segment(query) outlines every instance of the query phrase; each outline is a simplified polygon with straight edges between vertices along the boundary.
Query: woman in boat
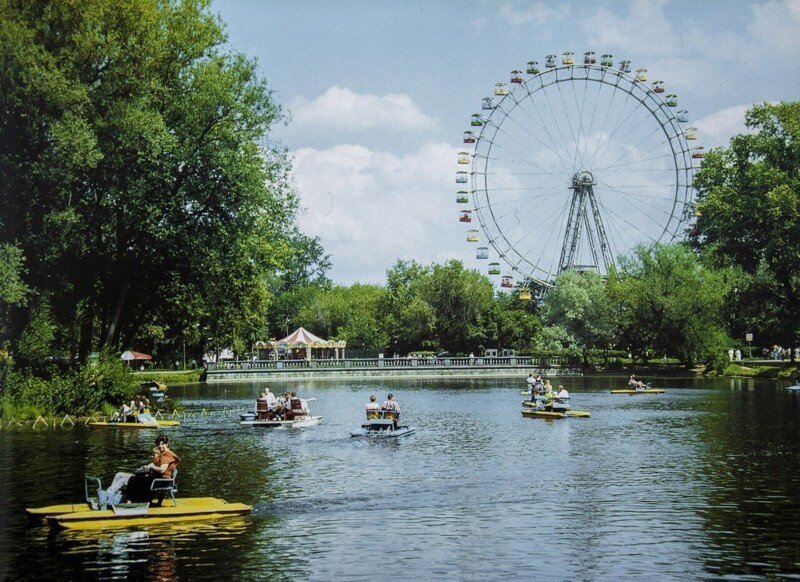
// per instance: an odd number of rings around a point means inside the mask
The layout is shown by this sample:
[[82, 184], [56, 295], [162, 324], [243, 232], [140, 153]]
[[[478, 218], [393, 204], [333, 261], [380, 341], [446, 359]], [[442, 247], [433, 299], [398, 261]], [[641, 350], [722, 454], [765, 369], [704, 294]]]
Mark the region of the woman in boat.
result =
[[126, 491], [127, 498], [132, 502], [144, 503], [152, 501], [153, 495], [151, 488], [153, 480], [157, 478], [170, 479], [181, 460], [178, 455], [169, 449], [169, 438], [165, 435], [159, 435], [155, 441], [159, 451], [152, 462], [140, 468], [128, 481]]
[[[125, 488], [129, 481], [134, 475], [134, 473], [118, 472], [115, 476], [107, 490], [108, 491], [114, 493]], [[160, 455], [160, 447], [157, 446], [152, 449], [151, 463], [156, 463]]]

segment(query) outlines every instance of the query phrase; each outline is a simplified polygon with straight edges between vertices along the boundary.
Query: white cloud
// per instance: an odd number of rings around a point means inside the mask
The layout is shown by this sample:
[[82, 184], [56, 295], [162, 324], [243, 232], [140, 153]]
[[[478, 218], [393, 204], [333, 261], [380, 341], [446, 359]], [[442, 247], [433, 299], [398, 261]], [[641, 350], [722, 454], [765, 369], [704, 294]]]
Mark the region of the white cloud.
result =
[[755, 40], [754, 47], [760, 47], [762, 55], [768, 59], [775, 50], [795, 55], [800, 51], [800, 35], [796, 32], [800, 26], [800, 2], [794, 0], [781, 2], [771, 1], [764, 4], [751, 6], [753, 17], [748, 31], [751, 39]]
[[744, 123], [747, 110], [751, 108], [753, 104], [744, 104], [727, 108], [713, 113], [695, 122], [703, 146], [707, 149], [715, 147], [728, 147], [731, 138], [738, 134], [749, 132]]
[[340, 145], [324, 150], [306, 148], [295, 151], [295, 178], [305, 212], [299, 221], [302, 230], [312, 236], [319, 236], [325, 250], [332, 255], [334, 266], [331, 273], [332, 280], [346, 284], [356, 282], [385, 283], [385, 273], [399, 258], [427, 264], [455, 258], [466, 250], [466, 243], [457, 219], [455, 172], [456, 150], [451, 144], [422, 144], [413, 154], [400, 156], [386, 152], [373, 151], [361, 145]]
[[384, 95], [358, 94], [346, 88], [334, 86], [312, 101], [297, 97], [289, 104], [292, 120], [289, 131], [320, 130], [360, 130], [380, 128], [392, 129], [396, 131], [428, 129], [436, 126], [436, 121], [423, 113], [407, 94], [388, 94]]
[[500, 6], [499, 16], [511, 24], [516, 25], [530, 24], [543, 25], [565, 20], [570, 14], [570, 7], [564, 4], [554, 7], [550, 4], [542, 2], [535, 2], [531, 3], [523, 3], [522, 7], [512, 3], [505, 3]]

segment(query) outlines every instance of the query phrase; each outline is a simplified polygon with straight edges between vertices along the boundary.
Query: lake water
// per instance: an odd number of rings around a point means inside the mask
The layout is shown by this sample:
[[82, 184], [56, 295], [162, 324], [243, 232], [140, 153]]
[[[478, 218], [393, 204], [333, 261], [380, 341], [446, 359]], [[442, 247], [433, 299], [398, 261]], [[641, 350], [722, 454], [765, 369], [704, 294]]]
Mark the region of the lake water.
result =
[[[155, 431], [5, 428], [0, 431], [0, 489], [6, 501], [0, 507], [0, 579], [209, 580], [488, 580], [731, 579], [800, 578], [800, 396], [785, 391], [786, 381], [670, 379], [656, 381], [668, 391], [661, 395], [612, 396], [608, 389], [625, 385], [625, 378], [563, 378], [571, 393], [573, 409], [591, 411], [591, 419], [533, 420], [520, 415], [524, 378], [467, 380], [313, 381], [272, 384], [273, 392], [291, 388], [312, 401], [312, 413], [326, 416], [320, 427], [274, 431], [239, 426], [238, 413], [251, 407], [262, 383], [175, 386], [169, 389], [191, 412], [177, 429], [168, 429], [173, 449], [182, 456], [179, 496], [214, 496], [255, 506], [251, 516], [216, 521], [89, 533], [52, 532], [27, 522], [23, 508], [82, 499], [84, 474], [100, 476], [107, 484], [116, 470], [133, 468], [146, 461]], [[364, 405], [372, 392], [382, 401], [391, 390], [403, 408], [403, 422], [417, 426], [416, 434], [392, 442], [352, 439], [348, 433], [362, 423]]]

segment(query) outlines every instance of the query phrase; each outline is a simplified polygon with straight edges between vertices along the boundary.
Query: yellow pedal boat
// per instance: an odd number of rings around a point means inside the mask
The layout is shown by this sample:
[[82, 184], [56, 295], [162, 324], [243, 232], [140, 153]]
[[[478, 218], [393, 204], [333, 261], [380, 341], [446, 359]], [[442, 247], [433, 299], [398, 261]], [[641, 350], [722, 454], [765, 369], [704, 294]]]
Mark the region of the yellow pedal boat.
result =
[[222, 499], [210, 497], [177, 498], [175, 502], [165, 501], [163, 506], [152, 506], [148, 504], [131, 504], [123, 503], [104, 510], [91, 508], [90, 503], [64, 504], [35, 508], [29, 508], [25, 511], [31, 519], [47, 523], [54, 528], [63, 528], [73, 530], [92, 530], [205, 520], [212, 520], [226, 517], [246, 515], [252, 511], [252, 506], [240, 503], [229, 503]]
[[571, 410], [559, 411], [549, 411], [532, 408], [521, 409], [522, 415], [529, 418], [547, 418], [556, 419], [572, 417], [577, 418], [588, 418], [592, 415], [586, 411]]
[[156, 420], [153, 422], [132, 422], [110, 421], [96, 421], [87, 423], [88, 426], [94, 428], [114, 428], [137, 429], [155, 429], [180, 426], [180, 421], [174, 420]]
[[665, 389], [649, 388], [644, 389], [615, 389], [611, 390], [611, 394], [661, 394], [665, 392]]

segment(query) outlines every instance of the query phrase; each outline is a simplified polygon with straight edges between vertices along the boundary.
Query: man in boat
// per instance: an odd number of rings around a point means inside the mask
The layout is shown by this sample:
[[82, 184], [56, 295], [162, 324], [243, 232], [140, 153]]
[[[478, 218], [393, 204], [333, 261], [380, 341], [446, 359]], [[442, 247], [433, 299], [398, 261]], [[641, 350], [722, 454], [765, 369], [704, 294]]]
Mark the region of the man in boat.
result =
[[368, 420], [380, 418], [380, 414], [381, 406], [377, 402], [376, 395], [370, 395], [370, 401], [366, 405], [366, 416]]
[[[169, 449], [169, 438], [165, 435], [159, 435], [155, 441], [160, 453], [154, 456], [154, 461], [142, 467], [129, 479], [126, 488], [126, 496], [132, 502], [138, 503], [151, 502], [153, 498], [151, 487], [153, 480], [159, 478], [170, 479], [181, 460], [178, 455]], [[159, 498], [158, 506], [162, 502]]]
[[646, 386], [643, 382], [636, 379], [635, 378], [634, 374], [631, 374], [628, 382], [629, 386], [637, 390], [643, 390], [647, 387]]
[[267, 402], [271, 411], [275, 408], [277, 400], [274, 393], [273, 394], [267, 386], [264, 390]]
[[557, 399], [568, 399], [570, 398], [569, 393], [566, 388], [562, 385], [560, 385], [558, 394], [556, 396]]
[[395, 401], [392, 393], [387, 394], [387, 400], [381, 405], [381, 409], [384, 418], [391, 418], [395, 429], [397, 428], [400, 416], [400, 405]]

